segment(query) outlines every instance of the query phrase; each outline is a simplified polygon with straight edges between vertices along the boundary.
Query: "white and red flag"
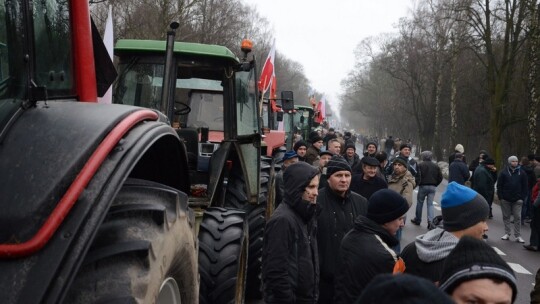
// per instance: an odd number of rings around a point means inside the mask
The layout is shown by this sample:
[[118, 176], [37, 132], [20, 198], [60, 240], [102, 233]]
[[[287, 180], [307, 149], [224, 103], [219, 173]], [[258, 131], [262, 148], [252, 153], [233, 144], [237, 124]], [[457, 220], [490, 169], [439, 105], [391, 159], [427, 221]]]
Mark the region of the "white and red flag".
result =
[[323, 96], [321, 100], [318, 103], [316, 109], [316, 116], [315, 121], [320, 124], [321, 123], [323, 122], [326, 116], [325, 105], [325, 97]]
[[[262, 69], [261, 75], [259, 81], [259, 91], [263, 92], [263, 95], [269, 88], [272, 82], [276, 82], [271, 80], [276, 77], [275, 76], [274, 66], [275, 52], [275, 39], [272, 46], [272, 47], [266, 60]], [[272, 95], [271, 98], [273, 97]]]

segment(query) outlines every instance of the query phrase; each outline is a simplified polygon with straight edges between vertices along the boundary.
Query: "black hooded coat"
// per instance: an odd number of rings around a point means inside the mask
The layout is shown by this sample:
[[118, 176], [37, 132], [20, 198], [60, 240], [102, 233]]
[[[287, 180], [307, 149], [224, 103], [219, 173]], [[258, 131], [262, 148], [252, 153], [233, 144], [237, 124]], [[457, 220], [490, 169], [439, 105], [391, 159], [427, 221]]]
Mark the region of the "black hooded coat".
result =
[[339, 250], [339, 262], [337, 266], [335, 284], [335, 291], [334, 304], [341, 304], [354, 303], [360, 296], [363, 290], [376, 275], [383, 273], [392, 273], [398, 256], [391, 248], [398, 244], [398, 240], [387, 232], [382, 226], [364, 216], [360, 215], [355, 219], [354, 228], [348, 233], [344, 237]]
[[262, 274], [264, 289], [264, 303], [318, 303], [318, 286], [319, 274], [318, 253], [316, 233], [316, 215], [318, 206], [301, 199], [306, 187], [315, 176], [319, 173], [318, 169], [304, 162], [299, 162], [288, 167], [284, 174], [284, 197], [282, 202], [276, 209], [266, 226], [263, 249]]

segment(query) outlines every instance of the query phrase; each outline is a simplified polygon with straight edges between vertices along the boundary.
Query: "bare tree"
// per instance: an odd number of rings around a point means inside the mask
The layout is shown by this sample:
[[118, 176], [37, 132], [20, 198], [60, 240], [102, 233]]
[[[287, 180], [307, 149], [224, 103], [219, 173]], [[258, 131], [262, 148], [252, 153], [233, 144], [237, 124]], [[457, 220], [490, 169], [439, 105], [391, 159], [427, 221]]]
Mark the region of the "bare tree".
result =
[[502, 1], [480, 0], [465, 0], [456, 4], [456, 12], [466, 12], [467, 18], [458, 21], [465, 22], [470, 28], [470, 38], [474, 43], [473, 48], [479, 59], [486, 69], [487, 85], [491, 107], [490, 112], [490, 144], [491, 150], [497, 162], [501, 164], [502, 156], [501, 142], [503, 131], [516, 120], [514, 109], [511, 105], [509, 95], [514, 76], [516, 61], [524, 41], [524, 22], [527, 16], [527, 0], [506, 0]]
[[538, 70], [540, 63], [540, 5], [537, 6], [537, 1], [531, 0], [529, 4], [530, 13], [528, 27], [530, 38], [528, 42], [528, 54], [529, 64], [527, 88], [529, 94], [528, 119], [528, 132], [530, 144], [530, 151], [535, 154], [538, 150], [537, 139], [537, 132], [538, 106], [540, 102], [540, 97], [538, 93], [539, 80], [538, 77]]

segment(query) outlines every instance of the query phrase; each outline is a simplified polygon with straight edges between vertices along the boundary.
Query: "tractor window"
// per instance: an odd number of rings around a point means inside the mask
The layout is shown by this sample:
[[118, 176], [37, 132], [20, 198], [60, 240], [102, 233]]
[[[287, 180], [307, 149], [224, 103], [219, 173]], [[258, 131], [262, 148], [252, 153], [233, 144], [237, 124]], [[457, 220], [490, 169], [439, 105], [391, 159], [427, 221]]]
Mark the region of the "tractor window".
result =
[[257, 108], [258, 101], [257, 99], [254, 70], [250, 70], [249, 72], [236, 72], [236, 99], [237, 115], [238, 135], [248, 135], [259, 132], [258, 107]]
[[114, 98], [114, 103], [132, 105], [155, 109], [165, 113], [165, 109], [161, 105], [161, 100], [164, 64], [144, 63], [139, 64], [120, 64], [120, 70], [121, 72], [116, 86]]
[[5, 0], [0, 0], [0, 99], [17, 98], [23, 98], [25, 93], [27, 74], [27, 68], [24, 59], [24, 55], [28, 52], [24, 50], [23, 41], [20, 37], [25, 37], [26, 34], [23, 9], [21, 1], [9, 1], [7, 5]]
[[213, 131], [223, 131], [224, 129], [223, 96], [221, 92], [216, 93], [212, 92], [201, 92], [193, 91], [190, 96], [189, 103], [191, 111], [187, 119], [187, 127], [195, 127], [193, 128], [207, 127]]
[[74, 95], [74, 85], [72, 69], [72, 60], [71, 47], [72, 43], [70, 30], [69, 1], [45, 0], [37, 0], [33, 2], [33, 15], [35, 50], [35, 60], [36, 68], [34, 80], [37, 86], [46, 86], [49, 97], [65, 97]]

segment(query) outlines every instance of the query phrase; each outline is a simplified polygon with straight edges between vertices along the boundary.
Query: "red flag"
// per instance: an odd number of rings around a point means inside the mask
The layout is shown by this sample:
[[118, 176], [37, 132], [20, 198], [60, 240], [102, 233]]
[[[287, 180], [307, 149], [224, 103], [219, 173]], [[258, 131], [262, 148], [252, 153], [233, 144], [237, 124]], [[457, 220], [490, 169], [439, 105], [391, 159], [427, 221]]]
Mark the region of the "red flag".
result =
[[272, 81], [272, 76], [275, 75], [274, 70], [275, 47], [275, 39], [274, 42], [267, 58], [263, 67], [260, 78], [259, 83], [259, 90], [263, 92], [267, 91]]
[[276, 92], [277, 88], [277, 83], [275, 75], [275, 73], [272, 77], [272, 79], [270, 89], [270, 94], [272, 111], [275, 112], [280, 112], [281, 110], [281, 108], [277, 107], [276, 102], [277, 96]]
[[277, 97], [276, 90], [277, 92], [277, 83], [275, 74], [273, 74], [272, 77], [271, 85], [270, 90], [270, 97], [274, 99], [278, 98]]
[[324, 96], [321, 100], [321, 101], [318, 102], [316, 110], [316, 114], [315, 121], [320, 124], [324, 121], [325, 115], [325, 99]]

